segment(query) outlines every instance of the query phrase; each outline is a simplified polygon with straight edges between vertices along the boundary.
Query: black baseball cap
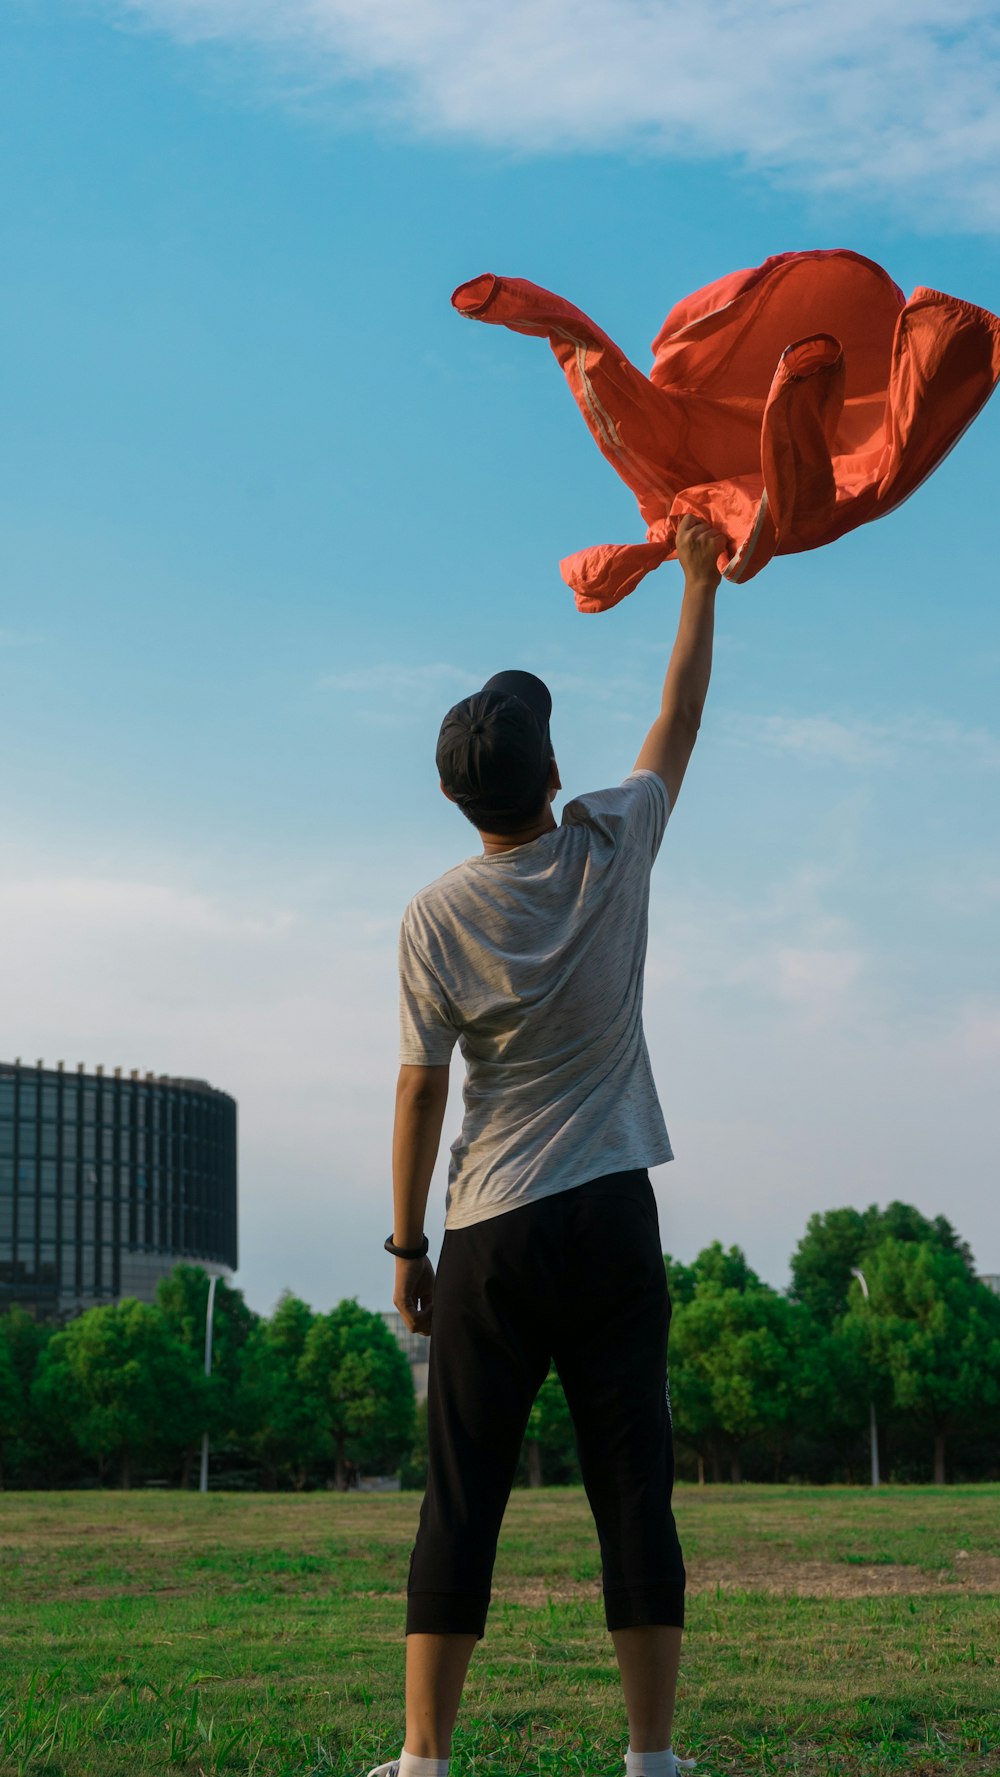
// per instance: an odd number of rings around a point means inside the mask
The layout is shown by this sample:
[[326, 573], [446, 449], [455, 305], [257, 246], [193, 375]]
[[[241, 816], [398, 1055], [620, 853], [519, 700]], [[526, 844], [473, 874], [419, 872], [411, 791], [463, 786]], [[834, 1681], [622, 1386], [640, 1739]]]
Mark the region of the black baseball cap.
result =
[[479, 691], [454, 706], [443, 719], [437, 746], [436, 761], [442, 784], [465, 815], [480, 829], [489, 832], [492, 819], [507, 825], [521, 817], [527, 820], [537, 812], [544, 799], [552, 757], [549, 727], [552, 698], [543, 681], [530, 672], [513, 669], [494, 674]]

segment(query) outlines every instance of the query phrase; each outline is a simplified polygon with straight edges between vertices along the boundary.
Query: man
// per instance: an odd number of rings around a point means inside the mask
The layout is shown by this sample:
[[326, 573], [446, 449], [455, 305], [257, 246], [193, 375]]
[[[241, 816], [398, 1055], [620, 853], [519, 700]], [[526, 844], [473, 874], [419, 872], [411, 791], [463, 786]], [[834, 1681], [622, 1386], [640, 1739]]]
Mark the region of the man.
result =
[[[405, 911], [400, 940], [402, 1046], [393, 1138], [395, 1302], [409, 1329], [430, 1334], [428, 1482], [408, 1582], [405, 1745], [399, 1759], [378, 1768], [378, 1777], [447, 1777], [452, 1732], [471, 1654], [484, 1631], [497, 1539], [532, 1402], [554, 1360], [566, 1393], [602, 1553], [605, 1615], [617, 1656], [629, 1723], [627, 1777], [677, 1777], [670, 1732], [683, 1621], [684, 1569], [671, 1507], [673, 1460], [667, 1380], [668, 1295], [649, 1166], [672, 1159], [641, 1028], [650, 872], [696, 738], [710, 679], [718, 556], [726, 541], [701, 520], [683, 519], [676, 546], [686, 580], [679, 626], [658, 715], [624, 784], [572, 801], [557, 827], [551, 804], [561, 784], [549, 737], [550, 693], [530, 672], [503, 672], [445, 716], [436, 753], [442, 789], [476, 826], [484, 849], [420, 892]], [[422, 1222], [448, 1095], [449, 1060], [456, 1040], [466, 1061], [464, 1128], [452, 1149], [444, 1240], [436, 1279]]]

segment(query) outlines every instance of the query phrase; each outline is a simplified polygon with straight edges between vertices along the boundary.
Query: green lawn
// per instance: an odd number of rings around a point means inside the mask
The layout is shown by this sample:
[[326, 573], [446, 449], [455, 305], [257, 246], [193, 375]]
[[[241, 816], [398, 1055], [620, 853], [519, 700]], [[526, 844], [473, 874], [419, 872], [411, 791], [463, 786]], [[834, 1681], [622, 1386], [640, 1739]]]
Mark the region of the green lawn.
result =
[[[419, 1499], [415, 1496], [80, 1494], [0, 1494], [0, 1595], [3, 1601], [0, 1772], [26, 1777], [142, 1777], [153, 1772], [283, 1777], [362, 1772], [400, 1749], [402, 1717], [402, 1593]], [[701, 1777], [771, 1772], [847, 1777], [880, 1772], [985, 1774], [1000, 1769], [1000, 1488], [801, 1489], [679, 1487], [676, 1507], [689, 1571], [689, 1621], [676, 1736], [678, 1750], [697, 1755]], [[581, 1489], [517, 1492], [508, 1511], [487, 1637], [475, 1656], [455, 1750], [454, 1770], [496, 1774], [617, 1773], [625, 1747], [624, 1719], [600, 1607], [597, 1549]]]

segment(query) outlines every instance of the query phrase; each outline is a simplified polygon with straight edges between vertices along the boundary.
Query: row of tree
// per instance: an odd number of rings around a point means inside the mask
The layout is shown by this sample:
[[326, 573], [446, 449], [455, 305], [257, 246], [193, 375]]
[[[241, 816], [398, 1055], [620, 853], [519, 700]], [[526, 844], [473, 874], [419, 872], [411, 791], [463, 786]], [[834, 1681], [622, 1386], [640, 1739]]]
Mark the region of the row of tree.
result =
[[129, 1299], [88, 1310], [62, 1329], [39, 1323], [17, 1308], [0, 1317], [0, 1484], [53, 1486], [157, 1479], [188, 1486], [205, 1431], [227, 1484], [266, 1486], [345, 1485], [356, 1467], [391, 1474], [411, 1455], [415, 1437], [415, 1399], [410, 1365], [382, 1318], [349, 1299], [327, 1314], [317, 1314], [292, 1295], [284, 1296], [270, 1319], [254, 1315], [239, 1292], [219, 1281], [213, 1313], [214, 1343], [212, 1374], [206, 1378], [203, 1359], [209, 1279], [199, 1267], [178, 1266], [160, 1285], [155, 1306]]
[[[680, 1473], [701, 1479], [856, 1480], [868, 1476], [870, 1408], [874, 1405], [883, 1472], [901, 1480], [1000, 1477], [1000, 1297], [976, 1278], [971, 1252], [944, 1218], [927, 1219], [912, 1207], [895, 1202], [886, 1209], [840, 1209], [812, 1217], [792, 1259], [790, 1289], [783, 1295], [754, 1274], [740, 1249], [711, 1245], [690, 1266], [666, 1257], [673, 1308], [670, 1338], [670, 1390]], [[528, 1475], [567, 1479], [576, 1472], [568, 1412], [554, 1373], [540, 1394], [528, 1433], [538, 1447], [528, 1452]]]
[[[790, 1290], [778, 1293], [753, 1273], [740, 1249], [711, 1245], [689, 1266], [666, 1257], [673, 1307], [670, 1345], [671, 1395], [680, 1473], [701, 1479], [860, 1480], [867, 1476], [869, 1405], [876, 1409], [884, 1473], [896, 1479], [996, 1478], [1000, 1473], [1000, 1298], [975, 1278], [971, 1254], [948, 1222], [896, 1203], [883, 1210], [837, 1210], [813, 1217], [792, 1259]], [[382, 1318], [347, 1300], [325, 1315], [287, 1294], [269, 1318], [255, 1316], [238, 1292], [220, 1283], [215, 1303], [213, 1373], [204, 1377], [203, 1346], [209, 1280], [200, 1269], [181, 1266], [161, 1284], [155, 1306], [128, 1300], [90, 1310], [63, 1328], [40, 1324], [16, 1309], [0, 1317], [0, 1483], [32, 1486], [157, 1480], [189, 1486], [204, 1431], [209, 1431], [217, 1484], [273, 1488], [346, 1485], [354, 1470], [399, 1474], [404, 1485], [420, 1486], [425, 1472], [426, 1417], [416, 1411], [410, 1365]], [[579, 1479], [572, 1425], [555, 1371], [542, 1386], [529, 1423], [519, 1479], [532, 1484]]]

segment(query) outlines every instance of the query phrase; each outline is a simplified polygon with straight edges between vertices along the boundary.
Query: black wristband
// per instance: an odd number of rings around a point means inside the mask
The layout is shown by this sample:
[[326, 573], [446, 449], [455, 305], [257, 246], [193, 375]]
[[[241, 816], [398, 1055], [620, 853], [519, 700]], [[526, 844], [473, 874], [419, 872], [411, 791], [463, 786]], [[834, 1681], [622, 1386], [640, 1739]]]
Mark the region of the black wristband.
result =
[[429, 1250], [429, 1241], [427, 1235], [423, 1235], [421, 1244], [419, 1248], [405, 1248], [397, 1246], [394, 1242], [392, 1234], [384, 1241], [384, 1249], [394, 1257], [406, 1260], [415, 1260], [425, 1257]]

